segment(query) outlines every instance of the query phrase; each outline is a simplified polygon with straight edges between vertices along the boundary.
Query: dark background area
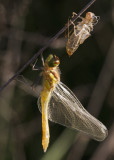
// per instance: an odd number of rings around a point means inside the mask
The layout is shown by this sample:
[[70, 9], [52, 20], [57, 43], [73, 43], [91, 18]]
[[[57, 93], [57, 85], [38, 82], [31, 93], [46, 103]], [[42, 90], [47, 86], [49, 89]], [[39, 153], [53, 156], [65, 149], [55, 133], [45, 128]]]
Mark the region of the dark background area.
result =
[[[94, 26], [94, 30], [91, 37], [88, 38], [83, 44], [79, 46], [78, 50], [69, 58], [66, 52], [65, 45], [65, 32], [56, 40], [52, 43], [48, 49], [43, 53], [44, 59], [51, 53], [57, 55], [60, 59], [61, 81], [67, 85], [76, 95], [87, 110], [105, 124], [109, 131], [108, 137], [102, 142], [97, 142], [88, 138], [88, 137], [54, 123], [50, 122], [50, 142], [49, 147], [46, 153], [43, 152], [41, 141], [42, 137], [41, 119], [41, 115], [37, 107], [37, 98], [26, 92], [26, 89], [14, 81], [0, 93], [0, 160], [69, 160], [114, 160], [114, 77], [113, 79], [114, 71], [114, 4], [113, 0], [98, 0], [86, 11], [90, 11], [101, 17], [98, 24]], [[0, 0], [0, 86], [1, 86], [23, 66], [39, 49], [45, 45], [48, 40], [52, 37], [67, 23], [68, 19], [72, 16], [72, 11], [77, 13], [90, 1], [70, 0], [11, 0]], [[34, 82], [39, 72], [32, 70], [30, 65], [22, 74], [26, 78]], [[37, 65], [42, 66], [41, 61], [39, 56]], [[84, 14], [81, 16], [85, 16], [85, 12]]]

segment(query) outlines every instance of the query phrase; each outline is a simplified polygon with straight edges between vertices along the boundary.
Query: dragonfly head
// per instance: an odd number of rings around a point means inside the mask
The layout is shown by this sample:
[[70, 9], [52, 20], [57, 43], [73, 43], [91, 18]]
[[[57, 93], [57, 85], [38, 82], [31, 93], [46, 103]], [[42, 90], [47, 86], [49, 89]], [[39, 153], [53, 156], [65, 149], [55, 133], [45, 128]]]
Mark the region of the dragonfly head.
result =
[[45, 62], [46, 65], [48, 65], [48, 67], [57, 67], [60, 63], [60, 62], [59, 58], [55, 55], [50, 54], [47, 58]]
[[86, 17], [85, 17], [88, 22], [92, 22], [93, 24], [97, 24], [97, 23], [100, 18], [99, 16], [95, 16], [95, 14], [91, 12], [87, 12], [86, 15]]

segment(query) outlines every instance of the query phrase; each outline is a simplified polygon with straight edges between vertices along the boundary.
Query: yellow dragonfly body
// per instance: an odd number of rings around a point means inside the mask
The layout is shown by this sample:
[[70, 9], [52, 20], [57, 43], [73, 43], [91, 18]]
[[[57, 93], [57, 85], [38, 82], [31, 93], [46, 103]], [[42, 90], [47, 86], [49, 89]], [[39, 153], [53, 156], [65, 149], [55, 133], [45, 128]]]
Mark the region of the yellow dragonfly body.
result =
[[71, 20], [72, 25], [73, 23], [74, 28], [70, 35], [68, 35], [68, 39], [66, 45], [66, 50], [69, 56], [70, 56], [76, 51], [80, 44], [81, 44], [91, 35], [90, 32], [93, 31], [93, 26], [98, 22], [98, 18], [99, 17], [95, 16], [95, 14], [91, 12], [87, 12], [85, 18], [79, 17], [83, 20], [80, 22], [79, 21], [77, 25], [75, 25]]
[[42, 112], [42, 143], [44, 151], [45, 153], [49, 144], [49, 137], [50, 139], [49, 128], [48, 119], [52, 121], [53, 122], [58, 123], [62, 125], [82, 132], [89, 135], [92, 138], [96, 140], [101, 141], [105, 139], [108, 133], [108, 132], [105, 126], [98, 120], [86, 111], [80, 102], [70, 89], [60, 81], [60, 76], [58, 68], [58, 66], [60, 62], [58, 57], [54, 55], [49, 55], [44, 64], [43, 75], [43, 88], [41, 92], [40, 97], [37, 102], [39, 110]]
[[42, 143], [44, 151], [44, 153], [47, 149], [49, 143], [49, 139], [50, 135], [49, 133], [48, 116], [48, 106], [50, 99], [52, 95], [52, 93], [56, 86], [59, 82], [60, 81], [60, 77], [59, 72], [57, 66], [58, 66], [60, 62], [58, 58], [58, 57], [51, 55], [46, 59], [44, 66], [43, 75], [43, 89], [41, 93], [41, 98], [42, 114]]

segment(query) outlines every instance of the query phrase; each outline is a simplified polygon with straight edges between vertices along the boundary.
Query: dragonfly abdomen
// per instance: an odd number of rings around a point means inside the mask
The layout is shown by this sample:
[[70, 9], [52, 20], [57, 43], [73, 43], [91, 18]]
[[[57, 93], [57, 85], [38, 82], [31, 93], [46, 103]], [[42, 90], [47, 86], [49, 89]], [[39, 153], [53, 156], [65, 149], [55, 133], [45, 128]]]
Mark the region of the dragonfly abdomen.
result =
[[49, 144], [50, 133], [49, 132], [48, 116], [48, 104], [50, 100], [51, 94], [46, 88], [44, 88], [41, 93], [41, 98], [42, 112], [42, 145], [45, 153], [47, 149], [47, 148]]

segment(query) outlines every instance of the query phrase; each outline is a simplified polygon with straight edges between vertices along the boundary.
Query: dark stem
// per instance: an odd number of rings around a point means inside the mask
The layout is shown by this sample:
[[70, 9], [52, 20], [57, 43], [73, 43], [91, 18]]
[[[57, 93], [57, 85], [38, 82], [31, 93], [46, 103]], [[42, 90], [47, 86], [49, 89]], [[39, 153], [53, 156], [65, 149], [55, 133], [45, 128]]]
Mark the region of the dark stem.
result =
[[[53, 41], [59, 37], [71, 24], [71, 21], [69, 24], [64, 26], [57, 34], [48, 41], [46, 45], [42, 48], [29, 60], [27, 62], [20, 70], [16, 72], [16, 74], [9, 79], [0, 89], [1, 92], [6, 86], [8, 86], [9, 83], [13, 80], [26, 68], [35, 60], [36, 60], [38, 56], [42, 53], [43, 53], [43, 51], [47, 49]], [[73, 23], [83, 12], [84, 12], [97, 0], [91, 0], [77, 15], [72, 18]]]

